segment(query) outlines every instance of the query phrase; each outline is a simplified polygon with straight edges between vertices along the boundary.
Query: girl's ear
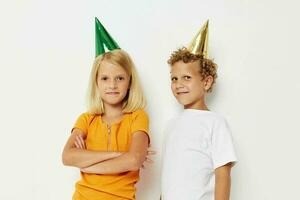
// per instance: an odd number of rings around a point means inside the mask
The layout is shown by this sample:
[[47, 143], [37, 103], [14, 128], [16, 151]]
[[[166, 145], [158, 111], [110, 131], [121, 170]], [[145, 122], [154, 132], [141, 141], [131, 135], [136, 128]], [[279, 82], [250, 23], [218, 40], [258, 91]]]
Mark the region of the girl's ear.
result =
[[96, 87], [98, 88], [98, 73], [96, 73], [95, 80]]
[[130, 76], [130, 77], [128, 88], [128, 92], [130, 90], [132, 82], [132, 76]]
[[98, 88], [98, 79], [96, 77], [95, 84], [96, 84], [96, 88]]

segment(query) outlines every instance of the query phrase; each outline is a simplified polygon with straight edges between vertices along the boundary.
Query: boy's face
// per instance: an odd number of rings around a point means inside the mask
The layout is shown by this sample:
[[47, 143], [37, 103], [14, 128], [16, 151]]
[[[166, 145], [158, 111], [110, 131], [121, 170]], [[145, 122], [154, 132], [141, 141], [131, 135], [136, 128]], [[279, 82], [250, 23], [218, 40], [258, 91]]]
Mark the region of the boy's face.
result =
[[203, 79], [199, 71], [199, 61], [189, 63], [185, 63], [181, 61], [178, 61], [171, 66], [171, 87], [173, 94], [176, 98], [179, 103], [183, 105], [185, 109], [199, 109], [199, 106], [205, 105], [204, 101], [206, 92], [211, 86], [213, 80], [211, 76], [209, 76]]

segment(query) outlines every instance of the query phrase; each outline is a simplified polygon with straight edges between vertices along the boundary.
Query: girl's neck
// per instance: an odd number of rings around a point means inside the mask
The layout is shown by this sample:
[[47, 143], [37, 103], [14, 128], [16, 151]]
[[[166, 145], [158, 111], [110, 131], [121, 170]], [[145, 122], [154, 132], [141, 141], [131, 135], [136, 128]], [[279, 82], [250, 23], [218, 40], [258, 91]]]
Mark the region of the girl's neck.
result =
[[110, 126], [113, 124], [119, 123], [123, 118], [122, 105], [122, 104], [120, 105], [104, 105], [105, 111], [105, 113], [103, 113], [101, 119], [102, 117], [102, 122]]
[[114, 105], [109, 105], [105, 104], [104, 106], [105, 114], [104, 112], [103, 116], [110, 117], [116, 117], [121, 116], [123, 115], [122, 108], [122, 104]]

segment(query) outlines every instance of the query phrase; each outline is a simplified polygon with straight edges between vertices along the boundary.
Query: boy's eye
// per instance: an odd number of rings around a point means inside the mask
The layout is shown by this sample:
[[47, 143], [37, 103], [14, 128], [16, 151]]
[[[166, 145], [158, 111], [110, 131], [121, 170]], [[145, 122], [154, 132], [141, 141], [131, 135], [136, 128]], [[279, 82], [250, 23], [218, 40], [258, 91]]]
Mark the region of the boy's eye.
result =
[[173, 82], [177, 80], [177, 78], [175, 77], [171, 77], [171, 81]]
[[185, 81], [186, 80], [190, 80], [191, 78], [191, 76], [184, 76]]

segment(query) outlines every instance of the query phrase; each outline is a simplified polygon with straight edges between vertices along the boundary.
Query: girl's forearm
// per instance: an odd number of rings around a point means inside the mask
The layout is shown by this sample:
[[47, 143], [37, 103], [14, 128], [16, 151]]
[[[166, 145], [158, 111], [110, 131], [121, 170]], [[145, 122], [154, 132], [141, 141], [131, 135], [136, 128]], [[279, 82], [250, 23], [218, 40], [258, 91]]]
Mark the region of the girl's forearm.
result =
[[63, 152], [63, 164], [68, 166], [72, 166], [80, 168], [84, 168], [100, 162], [101, 162], [118, 157], [119, 156], [123, 154], [120, 152], [108, 152], [94, 151], [82, 149], [74, 148], [67, 149], [69, 150]]
[[99, 174], [116, 174], [129, 171], [135, 171], [139, 170], [143, 162], [140, 162], [139, 158], [137, 158], [134, 154], [128, 153], [124, 153], [124, 154], [116, 158], [104, 161], [85, 168], [82, 168], [81, 171], [86, 173]]

